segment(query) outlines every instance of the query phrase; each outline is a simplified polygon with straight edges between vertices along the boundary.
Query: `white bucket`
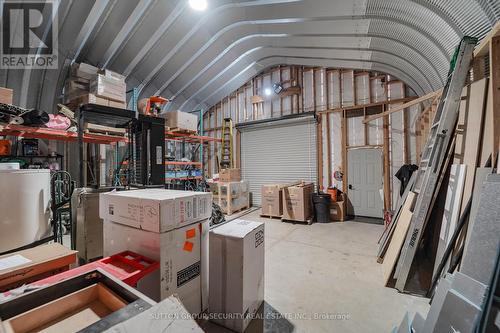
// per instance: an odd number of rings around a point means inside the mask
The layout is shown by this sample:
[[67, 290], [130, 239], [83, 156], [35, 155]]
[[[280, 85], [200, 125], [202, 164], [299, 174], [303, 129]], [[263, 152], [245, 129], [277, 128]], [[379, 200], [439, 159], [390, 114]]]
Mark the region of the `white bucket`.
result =
[[0, 170], [18, 170], [20, 169], [20, 165], [19, 162], [1, 162], [0, 165]]

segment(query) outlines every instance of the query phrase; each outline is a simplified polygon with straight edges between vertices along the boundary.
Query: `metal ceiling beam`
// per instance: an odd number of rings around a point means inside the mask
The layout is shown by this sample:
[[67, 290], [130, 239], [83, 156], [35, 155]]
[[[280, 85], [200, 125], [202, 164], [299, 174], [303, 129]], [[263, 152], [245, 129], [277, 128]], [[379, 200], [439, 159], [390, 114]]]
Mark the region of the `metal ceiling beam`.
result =
[[158, 0], [140, 0], [115, 38], [104, 53], [102, 59], [99, 64], [101, 68], [105, 68], [113, 58], [121, 47], [129, 37], [136, 27], [136, 26], [144, 17], [145, 12], [149, 9], [151, 5]]
[[[429, 86], [437, 89], [434, 84], [431, 83], [424, 72], [419, 68], [400, 55], [395, 53], [380, 49], [372, 49], [360, 47], [358, 48], [348, 47], [334, 47], [327, 43], [320, 41], [319, 43], [325, 46], [318, 49], [339, 50], [357, 50], [367, 52], [372, 51], [393, 56], [406, 64], [410, 68], [420, 74], [422, 78]], [[229, 59], [224, 59], [224, 55], [234, 46], [232, 44], [229, 48], [218, 54], [216, 58], [201, 70], [185, 84], [179, 89], [174, 92], [172, 99], [183, 93], [191, 84], [197, 80], [210, 68], [215, 65], [216, 62], [219, 62], [219, 67], [229, 68], [235, 65], [234, 59], [230, 60], [232, 64], [227, 65]], [[256, 43], [252, 43], [253, 47], [251, 45], [236, 50], [232, 53], [242, 54], [246, 56], [249, 56], [258, 49], [265, 48], [298, 48], [307, 48], [312, 50], [319, 48], [309, 45], [279, 45], [270, 43], [265, 45], [257, 41]], [[161, 95], [168, 86], [178, 75], [170, 76], [169, 80], [158, 89], [155, 93], [155, 95]], [[256, 37], [275, 38], [286, 37], [298, 37], [296, 36], [282, 36], [278, 37], [271, 35], [270, 37], [257, 35]], [[439, 75], [436, 71], [436, 77], [439, 78]], [[334, 36], [337, 37], [346, 37], [344, 36]], [[354, 36], [345, 36], [349, 38]], [[241, 56], [239, 60], [243, 59]], [[252, 47], [249, 50], [248, 47]]]

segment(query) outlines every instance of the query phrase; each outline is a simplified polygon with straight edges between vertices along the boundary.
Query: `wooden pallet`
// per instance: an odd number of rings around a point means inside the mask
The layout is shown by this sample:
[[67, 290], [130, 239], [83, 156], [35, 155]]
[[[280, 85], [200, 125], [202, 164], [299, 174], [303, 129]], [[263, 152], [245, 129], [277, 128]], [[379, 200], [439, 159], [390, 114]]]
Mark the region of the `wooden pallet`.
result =
[[167, 131], [174, 133], [192, 134], [197, 134], [197, 131], [195, 130], [190, 130], [179, 128], [168, 128]]
[[281, 221], [284, 222], [299, 223], [303, 223], [304, 225], [304, 223], [308, 225], [311, 225], [313, 221], [312, 222], [312, 218], [309, 219], [305, 221], [301, 221], [295, 220], [286, 219], [282, 218]]
[[85, 126], [85, 133], [99, 134], [103, 134], [113, 136], [122, 137], [126, 135], [126, 129], [122, 128], [117, 128], [106, 126], [96, 124], [88, 123]]
[[264, 218], [275, 219], [282, 219], [282, 216], [276, 216], [270, 215], [260, 214], [260, 217]]
[[250, 208], [250, 205], [246, 205], [248, 206], [244, 206], [238, 209], [232, 210], [230, 210], [226, 212], [223, 209], [222, 212], [227, 215], [232, 215], [239, 212], [246, 210]]

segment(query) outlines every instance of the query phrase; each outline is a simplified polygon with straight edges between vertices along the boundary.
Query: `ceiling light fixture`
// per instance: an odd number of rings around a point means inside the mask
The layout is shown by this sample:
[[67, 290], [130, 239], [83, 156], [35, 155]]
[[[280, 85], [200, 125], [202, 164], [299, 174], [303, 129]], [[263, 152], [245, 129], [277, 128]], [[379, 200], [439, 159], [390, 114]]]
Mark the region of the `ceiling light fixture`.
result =
[[189, 0], [189, 4], [193, 10], [202, 11], [206, 9], [208, 5], [206, 0]]
[[270, 88], [266, 88], [264, 89], [264, 93], [266, 96], [270, 96], [272, 94], [272, 90]]

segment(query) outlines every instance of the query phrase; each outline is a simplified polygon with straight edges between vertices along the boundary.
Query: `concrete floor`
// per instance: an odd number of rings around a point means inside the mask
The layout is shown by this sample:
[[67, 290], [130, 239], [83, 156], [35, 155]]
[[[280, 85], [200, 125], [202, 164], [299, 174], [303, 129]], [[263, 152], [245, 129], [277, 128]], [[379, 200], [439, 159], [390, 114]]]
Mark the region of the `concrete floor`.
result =
[[[265, 281], [265, 300], [264, 313], [277, 312], [287, 319], [261, 321], [253, 320], [246, 332], [390, 332], [395, 325], [399, 325], [406, 311], [411, 312], [410, 319], [416, 311], [425, 316], [429, 308], [428, 299], [398, 293], [395, 289], [383, 287], [381, 265], [376, 262], [377, 241], [383, 230], [383, 226], [352, 221], [310, 225], [285, 223], [278, 220], [259, 217], [260, 209], [243, 217], [249, 220], [261, 221], [265, 223], [266, 246]], [[202, 327], [208, 332], [229, 332], [215, 324], [205, 323]]]

